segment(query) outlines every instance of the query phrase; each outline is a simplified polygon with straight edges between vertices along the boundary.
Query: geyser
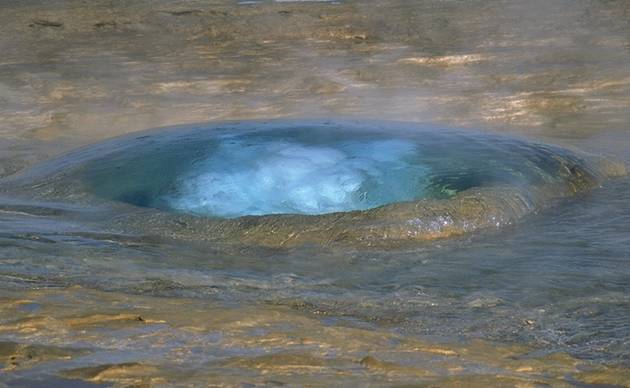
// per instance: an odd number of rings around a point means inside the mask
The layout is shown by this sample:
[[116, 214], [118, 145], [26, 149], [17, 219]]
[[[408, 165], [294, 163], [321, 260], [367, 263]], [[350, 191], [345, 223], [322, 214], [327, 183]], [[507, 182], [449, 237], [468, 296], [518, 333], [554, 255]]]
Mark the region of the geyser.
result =
[[625, 174], [625, 166], [604, 159], [556, 147], [498, 135], [402, 123], [349, 121], [318, 122], [271, 121], [196, 125], [163, 129], [111, 140], [79, 150], [44, 164], [14, 179], [22, 190], [64, 200], [111, 202], [118, 205], [117, 229], [150, 230], [182, 237], [245, 242], [275, 246], [308, 243], [324, 244], [343, 241], [373, 244], [386, 241], [422, 240], [459, 234], [480, 228], [505, 224], [549, 203], [554, 198], [565, 197], [598, 185], [605, 177]]

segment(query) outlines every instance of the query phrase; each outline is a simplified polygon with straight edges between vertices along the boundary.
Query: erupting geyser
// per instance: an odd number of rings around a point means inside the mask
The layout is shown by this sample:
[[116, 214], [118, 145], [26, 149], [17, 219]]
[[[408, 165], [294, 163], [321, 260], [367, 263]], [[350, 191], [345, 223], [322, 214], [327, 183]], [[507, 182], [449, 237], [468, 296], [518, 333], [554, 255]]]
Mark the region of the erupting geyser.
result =
[[380, 241], [421, 240], [457, 234], [483, 227], [504, 224], [548, 203], [550, 199], [567, 196], [594, 186], [606, 177], [625, 173], [625, 166], [557, 147], [501, 136], [400, 123], [347, 121], [327, 122], [293, 122], [271, 121], [177, 127], [116, 139], [80, 150], [44, 165], [19, 179], [32, 191], [35, 187], [47, 196], [63, 198], [104, 199], [153, 210], [150, 223], [136, 216], [125, 221], [139, 228], [169, 229], [169, 233], [207, 239], [247, 241], [273, 246], [299, 243], [325, 243], [345, 241], [373, 244]]

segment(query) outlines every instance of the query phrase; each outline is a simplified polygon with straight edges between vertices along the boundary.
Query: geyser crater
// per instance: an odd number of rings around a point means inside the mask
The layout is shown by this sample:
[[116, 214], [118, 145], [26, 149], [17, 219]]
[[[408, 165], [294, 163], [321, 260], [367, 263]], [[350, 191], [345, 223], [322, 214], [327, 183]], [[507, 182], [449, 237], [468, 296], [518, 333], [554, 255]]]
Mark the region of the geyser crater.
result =
[[89, 203], [96, 201], [114, 204], [116, 230], [150, 230], [184, 238], [198, 238], [276, 246], [306, 243], [326, 244], [343, 241], [373, 245], [379, 241], [424, 240], [460, 234], [484, 227], [495, 227], [512, 221], [551, 202], [597, 186], [606, 178], [626, 174], [626, 166], [600, 157], [506, 136], [397, 122], [347, 121], [262, 121], [192, 125], [159, 129], [115, 139], [89, 146], [38, 166], [16, 177], [5, 186], [30, 195]]
[[398, 123], [337, 122], [329, 123], [303, 122], [246, 123], [241, 124], [207, 126], [162, 132], [134, 138], [120, 151], [116, 150], [101, 158], [94, 158], [86, 163], [80, 175], [90, 191], [102, 197], [146, 207], [151, 207], [168, 211], [220, 218], [282, 214], [320, 215], [331, 213], [373, 209], [384, 205], [428, 199], [448, 199], [463, 191], [473, 188], [509, 185], [525, 192], [534, 185], [564, 180], [563, 165], [570, 164], [569, 168], [579, 170], [584, 177], [594, 177], [595, 173], [583, 159], [567, 150], [495, 135], [416, 126]]

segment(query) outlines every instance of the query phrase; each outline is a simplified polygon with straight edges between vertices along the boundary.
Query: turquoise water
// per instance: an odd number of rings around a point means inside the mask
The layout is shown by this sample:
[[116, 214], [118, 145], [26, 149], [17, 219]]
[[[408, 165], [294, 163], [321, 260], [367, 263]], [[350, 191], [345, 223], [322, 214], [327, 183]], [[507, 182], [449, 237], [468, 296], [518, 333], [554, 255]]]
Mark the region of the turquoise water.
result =
[[505, 137], [493, 137], [486, 134], [465, 133], [439, 128], [412, 126], [396, 123], [371, 124], [367, 123], [279, 123], [245, 124], [222, 127], [200, 125], [188, 131], [186, 135], [167, 133], [142, 138], [122, 154], [112, 150], [107, 156], [90, 161], [82, 174], [90, 187], [97, 195], [139, 205], [202, 215], [233, 218], [248, 215], [285, 214], [320, 214], [369, 209], [388, 204], [429, 198], [444, 199], [470, 188], [508, 185], [528, 190], [527, 186], [563, 180], [563, 158], [568, 164], [568, 169], [575, 168], [597, 180], [597, 168], [590, 168], [585, 158], [568, 151]]
[[163, 198], [169, 207], [185, 212], [223, 217], [291, 213], [316, 214], [365, 209], [389, 203], [412, 200], [421, 197], [424, 189], [422, 183], [426, 174], [426, 167], [406, 161], [415, 154], [414, 143], [397, 140], [387, 140], [360, 142], [351, 142], [316, 145], [300, 143], [279, 135], [279, 140], [240, 138], [222, 139], [207, 159], [201, 161], [177, 181], [173, 196]]

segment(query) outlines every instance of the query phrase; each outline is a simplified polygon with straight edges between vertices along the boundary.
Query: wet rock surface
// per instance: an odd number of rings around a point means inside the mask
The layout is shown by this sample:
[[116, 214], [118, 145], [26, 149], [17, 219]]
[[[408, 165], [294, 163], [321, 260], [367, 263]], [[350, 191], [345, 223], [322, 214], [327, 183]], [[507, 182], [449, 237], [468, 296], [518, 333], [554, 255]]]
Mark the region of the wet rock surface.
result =
[[[327, 325], [316, 318], [308, 317], [279, 306], [262, 307], [251, 310], [221, 308], [208, 301], [194, 300], [183, 302], [187, 311], [195, 311], [194, 315], [181, 316], [182, 300], [70, 289], [64, 290], [42, 290], [19, 295], [4, 293], [2, 312], [13, 316], [0, 322], [0, 333], [9, 334], [17, 341], [26, 338], [37, 328], [39, 341], [51, 344], [71, 341], [87, 344], [76, 350], [45, 346], [20, 345], [14, 342], [0, 342], [0, 357], [14, 360], [28, 358], [28, 366], [11, 361], [2, 368], [4, 372], [29, 367], [51, 375], [58, 373], [63, 377], [50, 379], [49, 383], [71, 384], [76, 380], [100, 384], [120, 386], [146, 384], [197, 384], [201, 382], [229, 384], [289, 384], [318, 383], [323, 378], [349, 384], [359, 383], [368, 377], [376, 384], [390, 384], [396, 382], [438, 384], [443, 386], [499, 384], [509, 385], [527, 383], [562, 385], [580, 381], [592, 384], [624, 384], [628, 370], [589, 364], [560, 353], [534, 357], [535, 350], [522, 346], [499, 346], [481, 341], [455, 344], [428, 343], [382, 330], [366, 329]], [[25, 313], [18, 307], [26, 302], [22, 297], [28, 297], [28, 303], [41, 303], [46, 320]], [[114, 356], [122, 361], [114, 364], [100, 361]], [[126, 317], [136, 317], [139, 310], [148, 318], [140, 321]], [[81, 293], [80, 304], [75, 304], [77, 292]], [[102, 330], [109, 332], [109, 338], [102, 338]], [[65, 363], [54, 362], [65, 358]]]

